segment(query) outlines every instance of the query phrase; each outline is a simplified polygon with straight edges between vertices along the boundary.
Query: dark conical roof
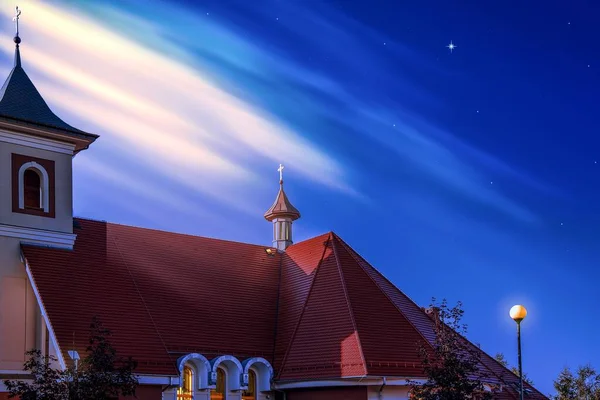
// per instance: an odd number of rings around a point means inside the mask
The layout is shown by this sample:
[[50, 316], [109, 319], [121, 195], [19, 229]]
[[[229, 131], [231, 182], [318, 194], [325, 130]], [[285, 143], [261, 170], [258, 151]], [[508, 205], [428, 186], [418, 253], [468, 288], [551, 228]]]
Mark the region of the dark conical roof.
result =
[[66, 123], [53, 113], [23, 69], [21, 63], [19, 48], [17, 44], [15, 52], [15, 62], [14, 67], [0, 90], [0, 117], [4, 117], [38, 125], [59, 129], [78, 134], [84, 134], [86, 133]]

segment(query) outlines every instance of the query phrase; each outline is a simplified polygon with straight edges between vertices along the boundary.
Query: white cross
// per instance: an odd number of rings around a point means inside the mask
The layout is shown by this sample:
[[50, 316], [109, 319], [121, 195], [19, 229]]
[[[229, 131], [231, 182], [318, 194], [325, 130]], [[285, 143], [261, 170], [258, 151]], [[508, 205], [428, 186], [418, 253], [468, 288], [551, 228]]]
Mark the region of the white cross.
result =
[[17, 5], [15, 15], [13, 18], [13, 21], [15, 21], [16, 29], [16, 36], [19, 36], [19, 16], [21, 15], [21, 11], [19, 9]]
[[283, 172], [284, 166], [281, 164], [280, 164], [278, 169], [280, 176], [280, 182], [284, 181], [283, 180]]

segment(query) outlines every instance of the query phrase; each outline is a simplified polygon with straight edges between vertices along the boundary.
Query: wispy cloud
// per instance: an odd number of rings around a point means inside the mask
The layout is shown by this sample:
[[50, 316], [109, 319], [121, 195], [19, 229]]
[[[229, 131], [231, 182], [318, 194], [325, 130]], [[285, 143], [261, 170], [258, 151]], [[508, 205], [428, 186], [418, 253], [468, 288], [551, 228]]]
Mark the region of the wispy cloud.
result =
[[[419, 68], [439, 72], [435, 64], [400, 43], [394, 42], [380, 33], [323, 4], [310, 7], [288, 4], [282, 10], [281, 3], [274, 2], [272, 7], [244, 10], [251, 14], [246, 18], [254, 18], [258, 15], [272, 19], [274, 15], [282, 15], [281, 31], [287, 33], [312, 57], [321, 59], [318, 70], [307, 72], [295, 53], [277, 45], [277, 38], [255, 39], [257, 43], [269, 50], [269, 54], [257, 59], [271, 59], [273, 63], [263, 67], [262, 78], [269, 80], [268, 74], [278, 75], [277, 83], [286, 82], [286, 96], [301, 104], [308, 117], [316, 118], [326, 127], [328, 121], [334, 121], [346, 131], [344, 140], [366, 138], [378, 147], [391, 150], [410, 167], [407, 173], [429, 177], [441, 187], [445, 187], [469, 200], [497, 210], [523, 221], [531, 222], [538, 219], [528, 208], [489, 183], [499, 177], [507, 177], [529, 187], [549, 192], [549, 188], [491, 155], [470, 145], [451, 132], [429, 122], [417, 109], [435, 109], [441, 107], [440, 100], [412, 79], [414, 70]], [[354, 167], [370, 176], [374, 171], [363, 165]], [[336, 67], [330, 70], [321, 66], [328, 64]], [[281, 103], [272, 102], [274, 108], [281, 108]], [[283, 96], [272, 95], [283, 103]], [[326, 128], [320, 128], [320, 133], [327, 135]], [[370, 153], [369, 157], [378, 158], [378, 154]], [[373, 150], [363, 148], [365, 154]], [[195, 46], [207, 47], [206, 43]]]
[[[247, 205], [246, 210], [255, 208], [250, 199], [245, 202], [234, 201], [240, 190], [264, 185], [257, 175], [253, 164], [270, 162], [274, 167], [281, 160], [307, 179], [341, 190], [348, 190], [342, 166], [273, 116], [218, 87], [198, 70], [107, 29], [88, 16], [69, 10], [68, 14], [60, 7], [49, 3], [31, 2], [26, 6], [27, 22], [23, 24], [24, 40], [22, 51], [25, 68], [35, 77], [36, 84], [51, 105], [60, 110], [59, 114], [75, 125], [102, 134], [103, 140], [111, 143], [111, 152], [131, 155], [161, 176], [235, 207]], [[3, 41], [2, 50], [10, 56], [14, 50], [9, 41]], [[6, 17], [10, 16], [11, 10], [5, 7], [1, 9]], [[103, 159], [109, 164], [110, 156]], [[119, 168], [127, 169], [127, 163]]]
[[[248, 31], [232, 17], [229, 21], [192, 12], [159, 0], [151, 5], [135, 4], [135, 14], [126, 1], [81, 5], [83, 12], [45, 3], [28, 3], [23, 52], [25, 67], [39, 75], [38, 84], [50, 102], [62, 112], [104, 136], [102, 146], [119, 157], [120, 169], [134, 168], [126, 162], [129, 155], [155, 174], [154, 192], [167, 180], [226, 205], [256, 214], [264, 205], [254, 204], [248, 194], [265, 188], [257, 172], [281, 161], [306, 179], [354, 196], [367, 192], [365, 181], [371, 181], [369, 166], [337, 161], [342, 157], [328, 127], [329, 120], [346, 130], [342, 140], [365, 140], [392, 151], [411, 167], [411, 174], [428, 176], [467, 199], [496, 209], [521, 220], [535, 221], [534, 213], [489, 184], [489, 175], [506, 175], [542, 190], [546, 187], [490, 155], [471, 146], [452, 134], [426, 121], [414, 108], [435, 109], [443, 106], [439, 99], [411, 78], [415, 69], [424, 68], [439, 72], [439, 67], [409, 48], [327, 6], [304, 7], [289, 3], [275, 3], [285, 21], [280, 28], [281, 35], [307, 51], [291, 51], [275, 36]], [[274, 18], [263, 8], [242, 8], [247, 18]], [[337, 68], [311, 67], [310, 58], [319, 58]], [[1, 48], [9, 55], [13, 48], [7, 40]], [[297, 56], [306, 53], [307, 60]], [[183, 35], [179, 26], [186, 26]]]

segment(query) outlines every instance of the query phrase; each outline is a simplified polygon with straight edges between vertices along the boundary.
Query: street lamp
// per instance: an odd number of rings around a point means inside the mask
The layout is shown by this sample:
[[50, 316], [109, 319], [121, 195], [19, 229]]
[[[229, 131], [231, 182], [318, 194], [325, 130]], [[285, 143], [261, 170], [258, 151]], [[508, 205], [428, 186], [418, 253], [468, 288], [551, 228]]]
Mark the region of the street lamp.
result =
[[524, 400], [523, 377], [522, 369], [521, 348], [521, 330], [520, 326], [521, 322], [527, 315], [527, 311], [524, 306], [520, 305], [514, 305], [510, 310], [510, 316], [517, 324], [518, 348], [518, 364], [520, 383], [520, 400]]

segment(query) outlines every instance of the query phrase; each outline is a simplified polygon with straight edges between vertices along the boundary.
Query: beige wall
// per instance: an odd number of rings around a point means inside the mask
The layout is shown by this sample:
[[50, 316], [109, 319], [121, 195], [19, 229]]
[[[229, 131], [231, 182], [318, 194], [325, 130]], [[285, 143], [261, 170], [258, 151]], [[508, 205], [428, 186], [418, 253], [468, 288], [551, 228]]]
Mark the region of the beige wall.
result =
[[[72, 155], [60, 153], [0, 141], [0, 224], [4, 224], [18, 226], [62, 232], [72, 233]], [[44, 159], [53, 160], [55, 164], [55, 218], [49, 218], [12, 212], [12, 182], [11, 153], [22, 154]]]
[[[72, 233], [72, 155], [21, 145], [0, 140], [0, 225], [6, 225], [66, 233]], [[27, 277], [24, 265], [20, 262], [20, 239], [0, 235], [0, 370], [21, 370], [25, 358], [24, 353], [34, 348], [41, 348], [45, 333], [45, 325], [32, 288]], [[20, 154], [55, 161], [55, 217], [51, 218], [12, 212], [12, 153]]]
[[0, 237], [0, 370], [21, 370], [25, 358], [24, 353], [36, 347], [36, 326], [39, 325], [40, 315], [34, 293], [26, 275], [24, 266], [20, 262], [20, 250], [19, 239], [14, 238]]

